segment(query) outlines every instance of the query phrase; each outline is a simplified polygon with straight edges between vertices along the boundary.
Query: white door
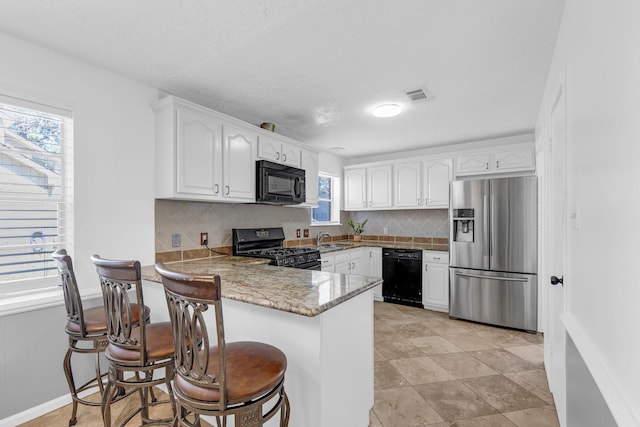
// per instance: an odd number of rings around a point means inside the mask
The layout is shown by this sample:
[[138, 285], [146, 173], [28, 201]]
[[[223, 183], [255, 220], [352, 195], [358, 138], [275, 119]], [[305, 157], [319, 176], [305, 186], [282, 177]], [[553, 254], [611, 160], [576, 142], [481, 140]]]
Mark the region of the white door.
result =
[[[560, 278], [564, 277], [565, 268], [566, 234], [567, 230], [566, 179], [566, 97], [563, 85], [561, 86], [550, 112], [549, 130], [550, 146], [550, 170], [549, 177], [550, 201], [548, 208], [550, 231], [547, 248], [549, 271], [551, 275]], [[553, 394], [561, 425], [566, 425], [566, 376], [565, 353], [565, 328], [560, 316], [565, 310], [565, 287], [568, 283], [552, 285], [549, 277], [542, 277], [543, 284], [547, 287], [547, 329], [544, 336], [545, 364], [549, 381], [550, 389]]]

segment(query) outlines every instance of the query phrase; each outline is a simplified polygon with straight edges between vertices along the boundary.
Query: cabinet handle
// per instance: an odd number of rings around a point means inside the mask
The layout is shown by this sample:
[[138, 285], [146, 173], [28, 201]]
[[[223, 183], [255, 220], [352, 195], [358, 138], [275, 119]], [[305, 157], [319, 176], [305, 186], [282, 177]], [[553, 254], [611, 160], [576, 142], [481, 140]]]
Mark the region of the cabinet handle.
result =
[[230, 193], [230, 186], [228, 185], [225, 186], [226, 191], [225, 195], [229, 195]]
[[417, 200], [418, 205], [422, 204], [421, 203], [421, 199], [419, 197]]
[[489, 169], [488, 164], [488, 162], [485, 162], [485, 169], [488, 170]]
[[355, 262], [351, 262], [351, 269], [355, 269]]
[[215, 184], [214, 188], [216, 189], [214, 191], [216, 195], [217, 194], [219, 193], [219, 184]]
[[428, 271], [428, 265], [425, 264], [425, 271]]
[[286, 154], [284, 154], [282, 155], [283, 161], [284, 162], [286, 162]]
[[276, 160], [279, 160], [280, 158], [280, 153], [278, 152], [276, 152]]

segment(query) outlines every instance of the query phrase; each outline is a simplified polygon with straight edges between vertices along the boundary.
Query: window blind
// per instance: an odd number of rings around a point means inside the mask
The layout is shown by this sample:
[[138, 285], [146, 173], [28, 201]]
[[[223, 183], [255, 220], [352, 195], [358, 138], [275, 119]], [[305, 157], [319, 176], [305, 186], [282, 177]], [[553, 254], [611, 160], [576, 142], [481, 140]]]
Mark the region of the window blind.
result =
[[61, 246], [71, 250], [70, 246], [73, 241], [72, 166], [72, 120], [70, 114], [52, 107], [7, 97], [0, 97], [0, 285], [11, 282], [57, 276], [57, 270], [51, 258], [51, 253]]

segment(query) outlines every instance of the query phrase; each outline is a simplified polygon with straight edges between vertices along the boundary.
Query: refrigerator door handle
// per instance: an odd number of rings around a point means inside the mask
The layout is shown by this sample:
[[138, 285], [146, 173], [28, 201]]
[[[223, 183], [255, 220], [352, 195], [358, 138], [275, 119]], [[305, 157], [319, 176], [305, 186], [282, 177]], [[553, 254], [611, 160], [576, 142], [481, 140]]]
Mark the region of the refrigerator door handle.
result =
[[490, 221], [491, 237], [489, 247], [490, 245], [489, 254], [490, 258], [494, 257], [493, 256], [493, 249], [497, 242], [496, 242], [494, 230], [498, 229], [497, 228], [495, 222], [495, 198], [493, 194], [490, 195], [490, 207], [489, 211], [491, 216]]
[[489, 255], [490, 248], [489, 247], [490, 243], [489, 241], [490, 231], [489, 226], [488, 197], [485, 193], [483, 196], [483, 237], [482, 235], [483, 241], [483, 258]]
[[476, 278], [482, 279], [486, 279], [504, 281], [528, 282], [529, 280], [528, 278], [512, 277], [502, 277], [482, 275], [471, 274], [458, 272], [456, 270], [455, 274], [456, 276]]

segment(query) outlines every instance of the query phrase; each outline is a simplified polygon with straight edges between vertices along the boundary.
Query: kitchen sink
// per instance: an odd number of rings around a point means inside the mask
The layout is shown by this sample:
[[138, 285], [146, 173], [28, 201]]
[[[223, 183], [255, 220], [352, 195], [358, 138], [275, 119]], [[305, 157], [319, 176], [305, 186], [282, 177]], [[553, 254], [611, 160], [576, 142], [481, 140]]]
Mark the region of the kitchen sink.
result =
[[318, 245], [318, 250], [322, 251], [332, 249], [347, 248], [352, 246], [352, 244], [348, 243], [332, 243], [330, 244], [326, 244], [319, 246]]

